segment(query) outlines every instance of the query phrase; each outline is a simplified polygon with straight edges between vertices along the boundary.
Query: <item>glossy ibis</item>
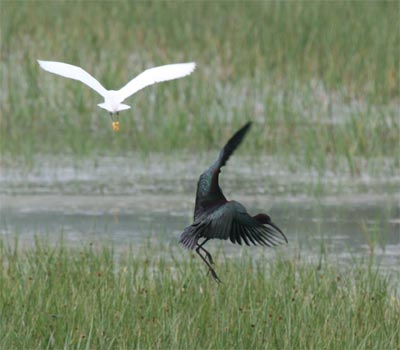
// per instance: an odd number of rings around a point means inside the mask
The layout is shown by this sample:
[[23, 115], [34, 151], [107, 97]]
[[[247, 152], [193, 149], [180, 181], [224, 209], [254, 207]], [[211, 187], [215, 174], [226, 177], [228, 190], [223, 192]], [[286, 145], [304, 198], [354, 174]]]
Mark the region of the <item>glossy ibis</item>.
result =
[[[211, 239], [230, 239], [232, 243], [251, 245], [261, 245], [271, 247], [288, 241], [282, 231], [272, 222], [270, 217], [266, 214], [258, 214], [254, 216], [250, 216], [243, 205], [235, 201], [228, 201], [224, 195], [219, 185], [219, 174], [221, 169], [226, 163], [229, 158], [240, 144], [251, 126], [250, 122], [236, 132], [219, 153], [217, 160], [206, 171], [202, 173], [198, 181], [194, 214], [194, 223], [186, 228], [181, 235], [180, 242], [187, 248], [192, 250], [194, 249], [208, 267], [213, 277], [217, 282], [221, 282], [212, 266], [214, 264], [212, 256], [203, 246]], [[203, 239], [200, 244], [199, 239]]]

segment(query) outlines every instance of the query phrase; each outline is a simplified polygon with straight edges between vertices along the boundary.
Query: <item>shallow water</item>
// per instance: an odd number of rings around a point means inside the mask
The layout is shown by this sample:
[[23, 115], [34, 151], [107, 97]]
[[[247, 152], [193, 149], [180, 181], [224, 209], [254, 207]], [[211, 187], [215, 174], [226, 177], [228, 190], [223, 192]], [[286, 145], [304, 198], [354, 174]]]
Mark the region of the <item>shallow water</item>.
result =
[[[207, 154], [196, 160], [187, 155], [177, 159], [154, 155], [145, 159], [140, 157], [118, 158], [102, 158], [77, 164], [71, 159], [42, 159], [37, 166], [30, 169], [9, 166], [1, 171], [0, 184], [1, 202], [0, 235], [11, 243], [17, 236], [21, 244], [31, 245], [35, 236], [57, 242], [61, 235], [66, 243], [77, 246], [90, 242], [112, 242], [117, 249], [123, 249], [131, 244], [139, 248], [142, 244], [166, 242], [173, 246], [177, 245], [179, 236], [185, 227], [191, 223], [196, 185], [198, 175], [214, 160], [214, 156]], [[220, 183], [227, 198], [240, 201], [247, 207], [250, 213], [267, 212], [288, 237], [290, 245], [274, 250], [311, 259], [319, 259], [322, 249], [339, 263], [346, 264], [357, 258], [366, 259], [373, 251], [381, 267], [400, 272], [400, 231], [399, 178], [395, 176], [378, 177], [365, 173], [355, 178], [345, 174], [327, 174], [323, 177], [301, 171], [291, 172], [276, 160], [271, 158], [253, 160], [239, 156], [233, 158], [223, 170]], [[260, 254], [271, 254], [272, 250], [259, 247], [239, 247], [228, 242], [209, 242], [210, 252], [219, 251], [226, 255], [241, 255], [247, 250], [256, 256]]]

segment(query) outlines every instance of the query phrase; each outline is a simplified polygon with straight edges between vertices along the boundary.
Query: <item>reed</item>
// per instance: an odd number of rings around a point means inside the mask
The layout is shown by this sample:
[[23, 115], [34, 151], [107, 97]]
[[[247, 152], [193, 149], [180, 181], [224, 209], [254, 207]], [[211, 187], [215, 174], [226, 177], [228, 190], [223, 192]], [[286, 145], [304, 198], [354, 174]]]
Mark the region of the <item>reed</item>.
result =
[[400, 307], [398, 295], [399, 275], [395, 278], [377, 269], [371, 258], [344, 268], [323, 257], [317, 264], [283, 256], [283, 252], [254, 260], [250, 255], [240, 258], [225, 258], [217, 256], [218, 270], [225, 283], [217, 284], [205, 273], [203, 264], [196, 258], [191, 259], [188, 251], [173, 251], [167, 246], [146, 246], [117, 253], [112, 246], [85, 244], [78, 248], [68, 247], [61, 241], [54, 245], [38, 240], [34, 246], [23, 247], [0, 240], [0, 348], [27, 348], [31, 349], [56, 348], [178, 348], [182, 349], [213, 348], [334, 348], [397, 349], [400, 344], [400, 330], [398, 326]]

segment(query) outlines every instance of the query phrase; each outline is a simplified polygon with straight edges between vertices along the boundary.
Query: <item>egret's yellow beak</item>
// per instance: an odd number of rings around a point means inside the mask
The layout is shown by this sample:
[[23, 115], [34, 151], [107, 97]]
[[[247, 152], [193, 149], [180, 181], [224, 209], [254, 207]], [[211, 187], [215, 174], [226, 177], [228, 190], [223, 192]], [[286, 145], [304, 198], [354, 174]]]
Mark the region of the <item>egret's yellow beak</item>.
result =
[[118, 132], [119, 130], [119, 121], [113, 121], [112, 124], [113, 131]]

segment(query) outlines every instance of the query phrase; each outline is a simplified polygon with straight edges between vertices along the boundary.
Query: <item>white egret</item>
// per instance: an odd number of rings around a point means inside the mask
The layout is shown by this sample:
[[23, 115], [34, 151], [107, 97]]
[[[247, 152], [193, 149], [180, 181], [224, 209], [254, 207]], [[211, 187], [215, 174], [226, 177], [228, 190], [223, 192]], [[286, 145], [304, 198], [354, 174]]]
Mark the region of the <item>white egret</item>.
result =
[[[126, 99], [140, 90], [155, 83], [176, 79], [189, 75], [194, 71], [196, 65], [194, 62], [177, 64], [170, 64], [148, 69], [137, 76], [119, 90], [107, 90], [92, 76], [80, 67], [60, 62], [37, 60], [42, 69], [55, 74], [68, 78], [80, 81], [99, 93], [104, 99], [103, 103], [98, 104], [98, 106], [110, 112], [114, 132], [119, 130], [119, 112], [131, 108], [131, 106], [121, 103]], [[115, 121], [113, 117], [115, 113], [117, 117]]]

